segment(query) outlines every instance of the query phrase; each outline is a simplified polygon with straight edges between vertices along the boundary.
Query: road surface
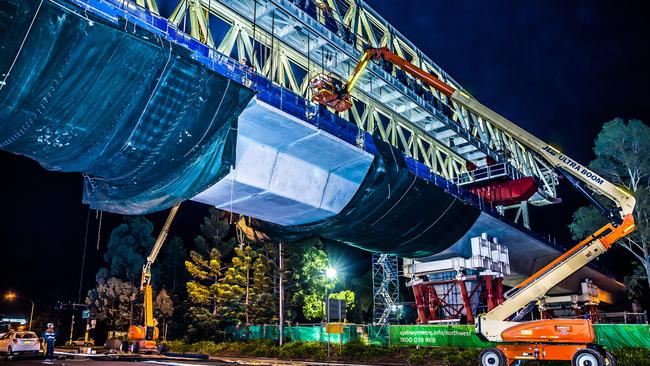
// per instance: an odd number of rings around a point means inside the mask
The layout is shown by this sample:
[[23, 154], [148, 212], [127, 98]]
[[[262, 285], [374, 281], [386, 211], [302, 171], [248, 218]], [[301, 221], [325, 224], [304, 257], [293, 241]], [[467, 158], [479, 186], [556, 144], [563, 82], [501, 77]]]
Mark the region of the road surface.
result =
[[221, 357], [217, 359], [205, 360], [151, 359], [139, 361], [135, 360], [119, 361], [121, 360], [106, 360], [94, 359], [83, 357], [76, 357], [69, 359], [60, 359], [48, 362], [38, 358], [9, 360], [0, 359], [0, 365], [33, 366], [53, 365], [58, 366], [240, 366], [288, 366], [292, 365], [301, 366], [317, 366], [321, 365], [326, 366], [366, 366], [368, 365], [334, 362], [330, 363], [316, 362], [283, 361], [271, 359], [257, 358], [251, 358]]

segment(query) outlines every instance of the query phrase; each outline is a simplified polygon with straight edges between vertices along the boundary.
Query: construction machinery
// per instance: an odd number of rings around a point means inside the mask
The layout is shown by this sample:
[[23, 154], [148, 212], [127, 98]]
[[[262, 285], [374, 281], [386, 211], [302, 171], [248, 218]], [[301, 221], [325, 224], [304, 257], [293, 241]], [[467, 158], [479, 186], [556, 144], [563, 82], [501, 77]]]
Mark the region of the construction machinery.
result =
[[144, 325], [133, 325], [129, 326], [127, 336], [127, 347], [122, 347], [134, 352], [158, 352], [157, 341], [159, 337], [159, 331], [157, 327], [158, 321], [154, 318], [153, 309], [153, 292], [151, 282], [152, 277], [151, 272], [151, 268], [157, 257], [166, 239], [171, 225], [180, 205], [176, 204], [171, 209], [160, 233], [159, 234], [143, 267], [141, 276], [140, 291], [144, 294], [143, 308]]
[[[333, 80], [333, 76], [319, 74], [311, 82], [313, 100], [340, 112], [348, 110], [352, 105], [350, 93], [366, 67], [371, 60], [383, 60], [394, 65], [429, 87], [433, 88], [451, 103], [457, 104], [512, 135], [520, 143], [533, 151], [536, 159], [544, 160], [563, 176], [597, 208], [605, 215], [610, 223], [598, 230], [524, 281], [504, 294], [505, 300], [485, 314], [480, 315], [476, 323], [477, 333], [486, 340], [497, 343], [496, 347], [482, 350], [479, 360], [482, 366], [497, 366], [510, 365], [518, 360], [534, 360], [538, 361], [555, 360], [571, 361], [574, 366], [596, 366], [613, 365], [615, 361], [611, 354], [595, 343], [594, 329], [590, 319], [548, 319], [524, 322], [509, 320], [514, 315], [532, 304], [547, 293], [550, 289], [605, 252], [619, 239], [631, 233], [635, 227], [633, 215], [636, 200], [626, 189], [618, 187], [477, 101], [463, 91], [454, 88], [383, 47], [366, 49], [354, 70], [345, 84]], [[609, 199], [615, 207], [609, 208], [596, 199], [595, 195], [601, 195]]]

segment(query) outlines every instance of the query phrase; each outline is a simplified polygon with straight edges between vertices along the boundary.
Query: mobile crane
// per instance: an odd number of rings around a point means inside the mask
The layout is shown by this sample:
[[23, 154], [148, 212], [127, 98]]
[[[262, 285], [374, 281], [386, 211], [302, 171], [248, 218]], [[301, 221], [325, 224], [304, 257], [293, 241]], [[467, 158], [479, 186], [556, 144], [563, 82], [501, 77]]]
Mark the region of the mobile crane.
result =
[[144, 325], [131, 325], [128, 329], [127, 338], [130, 348], [134, 352], [157, 352], [158, 350], [156, 342], [159, 337], [159, 331], [157, 327], [157, 322], [153, 314], [153, 294], [151, 282], [151, 268], [157, 257], [164, 243], [169, 232], [169, 229], [178, 210], [180, 204], [177, 204], [171, 208], [165, 223], [154, 244], [143, 266], [141, 277], [140, 290], [144, 295], [143, 307], [144, 321]]
[[[393, 64], [420, 81], [505, 131], [546, 161], [594, 204], [608, 219], [609, 223], [586, 238], [574, 247], [506, 293], [506, 301], [487, 313], [478, 317], [476, 332], [484, 339], [496, 343], [497, 347], [484, 349], [479, 356], [480, 366], [501, 366], [510, 365], [518, 360], [556, 360], [571, 361], [573, 366], [597, 366], [614, 365], [615, 361], [611, 354], [595, 343], [593, 325], [589, 319], [549, 319], [525, 322], [507, 321], [510, 317], [542, 296], [553, 287], [606, 251], [618, 240], [630, 234], [635, 228], [633, 213], [636, 202], [634, 197], [626, 190], [611, 183], [495, 112], [480, 103], [461, 90], [456, 89], [383, 47], [379, 48], [367, 48], [345, 84], [336, 80], [330, 75], [319, 74], [310, 82], [314, 101], [330, 107], [340, 113], [352, 107], [350, 92], [370, 61], [382, 59]], [[612, 201], [616, 207], [610, 210], [594, 198], [594, 194], [600, 194]]]

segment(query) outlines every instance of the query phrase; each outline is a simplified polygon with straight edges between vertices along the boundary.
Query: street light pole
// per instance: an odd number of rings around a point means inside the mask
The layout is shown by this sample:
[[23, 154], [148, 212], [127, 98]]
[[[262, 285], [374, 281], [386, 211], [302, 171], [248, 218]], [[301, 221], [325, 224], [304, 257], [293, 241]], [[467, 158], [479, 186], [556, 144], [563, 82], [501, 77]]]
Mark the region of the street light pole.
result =
[[283, 248], [283, 243], [281, 240], [279, 243], [279, 306], [279, 328], [278, 326], [279, 334], [279, 346], [283, 345], [284, 318], [284, 273]]
[[[331, 331], [330, 320], [329, 307], [330, 303], [329, 298], [329, 288], [326, 284], [326, 296], [325, 300], [326, 308], [325, 306], [326, 316], [326, 329], [328, 337], [328, 360], [331, 355], [331, 346], [330, 337]], [[327, 280], [333, 281], [336, 277], [336, 273], [337, 273], [336, 269], [332, 268], [333, 267], [328, 267], [325, 272]]]
[[31, 307], [30, 318], [29, 323], [28, 330], [31, 331], [33, 316], [35, 304], [31, 299], [27, 299], [31, 302]]
[[326, 306], [325, 310], [326, 312], [326, 327], [328, 338], [327, 344], [328, 346], [328, 360], [331, 356], [331, 343], [330, 339], [331, 329], [330, 323], [329, 308], [329, 288], [326, 287], [326, 296], [325, 300]]
[[26, 300], [31, 302], [31, 307], [30, 318], [28, 328], [29, 331], [31, 331], [32, 322], [33, 320], [33, 316], [35, 304], [33, 300], [20, 296], [19, 296], [12, 292], [10, 292], [5, 295], [5, 299], [12, 300], [16, 298]]

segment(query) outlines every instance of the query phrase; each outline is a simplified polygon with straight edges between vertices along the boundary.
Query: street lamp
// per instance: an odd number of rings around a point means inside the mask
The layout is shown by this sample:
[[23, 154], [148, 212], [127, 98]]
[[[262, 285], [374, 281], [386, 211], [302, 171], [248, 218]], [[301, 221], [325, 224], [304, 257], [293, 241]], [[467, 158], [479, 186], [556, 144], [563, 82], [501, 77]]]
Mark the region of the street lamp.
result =
[[331, 267], [328, 267], [326, 270], [326, 277], [331, 280], [335, 278], [337, 274], [337, 270]]
[[5, 295], [6, 300], [12, 301], [17, 298], [27, 300], [31, 302], [31, 310], [29, 323], [28, 330], [31, 331], [32, 322], [34, 310], [35, 305], [33, 300], [23, 297], [19, 296], [14, 293], [10, 291]]

